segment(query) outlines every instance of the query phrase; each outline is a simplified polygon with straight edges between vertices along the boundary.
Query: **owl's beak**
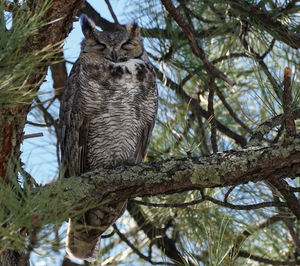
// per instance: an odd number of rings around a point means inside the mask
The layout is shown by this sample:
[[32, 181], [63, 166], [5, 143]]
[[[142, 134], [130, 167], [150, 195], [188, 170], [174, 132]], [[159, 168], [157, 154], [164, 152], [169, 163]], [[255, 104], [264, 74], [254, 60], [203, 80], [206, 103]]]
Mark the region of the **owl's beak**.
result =
[[117, 53], [113, 50], [111, 53], [111, 55], [112, 61], [117, 62], [118, 56], [117, 58]]

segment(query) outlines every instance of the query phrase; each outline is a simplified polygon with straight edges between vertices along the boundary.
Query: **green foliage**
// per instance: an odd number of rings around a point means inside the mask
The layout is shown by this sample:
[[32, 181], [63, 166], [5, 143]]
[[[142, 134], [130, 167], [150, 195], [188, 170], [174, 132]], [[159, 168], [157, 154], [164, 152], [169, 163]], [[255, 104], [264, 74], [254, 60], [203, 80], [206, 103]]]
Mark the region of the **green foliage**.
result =
[[[282, 99], [284, 68], [288, 66], [292, 69], [292, 79], [293, 107], [299, 107], [300, 84], [299, 79], [299, 50], [287, 45], [280, 35], [289, 31], [289, 34], [299, 33], [299, 5], [291, 9], [286, 8], [290, 1], [172, 1], [180, 14], [192, 27], [198, 43], [204, 50], [207, 58], [212, 62], [216, 61], [215, 66], [232, 79], [236, 85], [231, 87], [220, 79], [215, 79], [216, 87], [214, 97], [214, 115], [217, 120], [231, 130], [248, 139], [259, 124], [283, 112]], [[144, 28], [166, 29], [159, 34], [146, 32], [145, 36], [151, 58], [156, 66], [164, 75], [159, 86], [160, 103], [158, 119], [148, 154], [148, 159], [153, 161], [169, 157], [198, 156], [212, 153], [211, 140], [211, 125], [209, 119], [197, 119], [190, 107], [191, 102], [183, 100], [181, 92], [172, 90], [166, 84], [167, 77], [179, 85], [184, 80], [182, 90], [191, 97], [198, 100], [200, 105], [204, 110], [208, 110], [209, 94], [209, 76], [200, 59], [192, 53], [190, 45], [182, 30], [159, 1], [152, 0], [136, 3], [136, 8], [128, 14], [133, 19], [138, 13], [141, 17], [140, 23]], [[247, 250], [251, 254], [276, 260], [286, 259], [286, 254], [291, 254], [296, 246], [287, 241], [289, 233], [284, 223], [278, 222], [262, 229], [257, 227], [260, 221], [268, 220], [281, 211], [273, 208], [248, 211], [232, 210], [209, 203], [200, 205], [186, 208], [159, 208], [143, 207], [150, 220], [163, 228], [171, 218], [173, 226], [167, 233], [173, 239], [177, 239], [187, 266], [191, 261], [197, 265], [252, 265], [253, 261], [237, 256], [240, 250]], [[263, 184], [249, 184], [236, 188], [228, 201], [244, 205], [267, 201], [272, 201], [274, 194]], [[201, 198], [200, 192], [151, 197], [151, 202], [160, 203], [181, 203]], [[218, 151], [241, 148], [232, 138], [217, 129], [217, 137]], [[268, 16], [260, 14], [268, 14], [274, 20], [282, 22], [283, 32], [275, 30], [263, 20]], [[238, 247], [234, 256], [229, 255], [239, 236], [245, 230], [251, 232]], [[225, 189], [216, 189], [205, 193], [222, 200], [226, 193]], [[271, 142], [275, 136], [281, 137], [280, 130], [276, 127], [265, 137]], [[234, 113], [234, 117], [221, 98], [222, 96]], [[238, 118], [248, 129], [247, 131], [237, 120]], [[269, 143], [262, 141], [262, 146]], [[299, 119], [296, 123], [299, 130]], [[278, 250], [286, 250], [284, 254]]]
[[54, 229], [59, 227], [68, 217], [70, 215], [66, 210], [70, 210], [74, 203], [65, 201], [62, 205], [64, 195], [62, 186], [58, 185], [56, 191], [52, 191], [48, 189], [40, 189], [38, 193], [35, 193], [37, 189], [33, 189], [24, 183], [25, 187], [21, 187], [19, 183], [15, 182], [10, 185], [0, 182], [0, 222], [0, 249], [8, 248], [23, 251], [28, 247], [28, 234], [33, 232], [37, 235], [34, 245], [45, 245], [45, 243], [49, 242], [49, 236], [53, 233]]
[[49, 61], [59, 50], [61, 44], [55, 44], [45, 47], [40, 50], [33, 50], [32, 48], [38, 41], [37, 37], [41, 28], [46, 24], [42, 19], [51, 5], [51, 1], [41, 1], [35, 8], [34, 14], [25, 3], [19, 6], [12, 12], [4, 12], [5, 1], [1, 1], [0, 8], [0, 47], [1, 51], [0, 56], [0, 106], [21, 103], [30, 104], [35, 94], [37, 86], [43, 81], [44, 77], [45, 67], [49, 65]]
[[[293, 107], [298, 107], [300, 99], [299, 65], [299, 53], [281, 34], [299, 34], [299, 5], [292, 8], [287, 8], [290, 1], [257, 0], [239, 1], [206, 0], [172, 1], [180, 14], [193, 30], [197, 43], [204, 50], [206, 58], [236, 83], [232, 87], [216, 77], [213, 100], [214, 114], [208, 114], [210, 90], [210, 74], [202, 60], [193, 53], [187, 38], [181, 29], [159, 0], [128, 2], [129, 13], [124, 15], [127, 21], [136, 20], [143, 29], [144, 39], [150, 59], [163, 76], [158, 80], [159, 90], [159, 113], [146, 160], [153, 161], [173, 157], [209, 155], [213, 152], [211, 136], [215, 127], [212, 123], [213, 117], [228, 130], [222, 130], [217, 126], [216, 141], [219, 151], [241, 148], [241, 144], [228, 134], [229, 130], [248, 141], [259, 124], [283, 112], [282, 99], [284, 68], [288, 66], [292, 69], [292, 79]], [[253, 255], [281, 261], [293, 257], [297, 249], [283, 218], [291, 218], [290, 213], [283, 213], [281, 208], [268, 208], [248, 210], [229, 209], [207, 201], [200, 204], [182, 208], [162, 208], [139, 206], [145, 218], [146, 229], [137, 225], [136, 221], [127, 213], [118, 220], [117, 225], [132, 244], [143, 254], [151, 254], [151, 260], [167, 264], [174, 261], [164, 253], [165, 249], [155, 247], [155, 243], [165, 236], [175, 243], [184, 265], [253, 265], [253, 260], [238, 255], [241, 250]], [[46, 1], [34, 15], [28, 11], [25, 4], [15, 12], [13, 19], [3, 11], [4, 3], [0, 4], [1, 21], [0, 26], [0, 104], [30, 103], [36, 90], [28, 80], [44, 72], [44, 68], [53, 56], [59, 44], [36, 51], [25, 45], [29, 38], [33, 44], [37, 39], [37, 33], [44, 23], [41, 19], [50, 5]], [[67, 202], [61, 206], [64, 188], [57, 188], [60, 192], [55, 200], [48, 201], [52, 192], [45, 190], [32, 196], [32, 190], [25, 184], [9, 186], [0, 183], [0, 248], [5, 247], [24, 249], [29, 240], [25, 233], [39, 229], [38, 245], [54, 242], [52, 234], [70, 214], [64, 211], [71, 208], [75, 202]], [[247, 205], [271, 201], [280, 194], [263, 183], [239, 185], [229, 193], [227, 188], [205, 189], [205, 194], [221, 201], [227, 196], [226, 201], [233, 204]], [[138, 255], [116, 235], [102, 241], [102, 265], [149, 265], [148, 261]], [[144, 198], [144, 202], [165, 203], [181, 203], [201, 199], [203, 191], [181, 193]], [[281, 137], [281, 125], [273, 128], [267, 136], [261, 141], [261, 145], [268, 145]], [[282, 32], [263, 20], [269, 17], [282, 24]], [[146, 233], [150, 226], [160, 233], [153, 240]], [[193, 99], [202, 110], [201, 116], [191, 107]], [[280, 214], [281, 218], [263, 227], [261, 222], [270, 221]], [[294, 232], [299, 233], [299, 224], [291, 220]], [[175, 89], [167, 85], [170, 79], [180, 88]], [[288, 180], [293, 186], [300, 186], [298, 181]], [[55, 223], [50, 222], [53, 216], [57, 218]], [[35, 84], [42, 82], [43, 76], [39, 78]], [[57, 247], [62, 247], [59, 237]], [[71, 215], [79, 215], [84, 209]], [[6, 30], [11, 21], [12, 27]], [[296, 121], [298, 130], [300, 124]]]

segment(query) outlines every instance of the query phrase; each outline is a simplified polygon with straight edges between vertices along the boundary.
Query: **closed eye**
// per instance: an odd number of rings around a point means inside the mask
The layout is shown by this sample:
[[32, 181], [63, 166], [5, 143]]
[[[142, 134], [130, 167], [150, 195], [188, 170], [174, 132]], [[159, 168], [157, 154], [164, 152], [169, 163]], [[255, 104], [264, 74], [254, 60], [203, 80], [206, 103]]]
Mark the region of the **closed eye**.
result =
[[106, 49], [106, 45], [104, 43], [96, 42], [95, 43], [93, 46], [95, 48], [101, 51], [104, 51]]
[[128, 41], [124, 43], [123, 43], [121, 47], [123, 49], [128, 51], [134, 49], [136, 46], [136, 44], [129, 41]]

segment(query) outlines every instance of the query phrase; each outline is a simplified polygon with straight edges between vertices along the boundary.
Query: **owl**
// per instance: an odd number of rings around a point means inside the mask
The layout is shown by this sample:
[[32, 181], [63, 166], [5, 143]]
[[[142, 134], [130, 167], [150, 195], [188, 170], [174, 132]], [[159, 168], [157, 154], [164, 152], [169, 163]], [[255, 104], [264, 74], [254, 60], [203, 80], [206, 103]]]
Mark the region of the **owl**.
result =
[[[140, 33], [140, 29], [136, 23], [130, 24], [113, 32], [99, 31], [92, 20], [83, 14], [80, 19], [82, 31], [85, 38], [82, 42], [80, 56], [74, 64], [62, 96], [60, 111], [60, 143], [63, 168], [65, 172], [63, 177], [79, 176], [83, 173], [102, 167], [114, 168], [120, 165], [141, 163], [144, 159], [154, 125], [157, 112], [157, 103], [158, 99], [155, 73], [146, 53]], [[110, 225], [114, 223], [124, 210], [126, 202], [115, 204], [105, 203], [86, 212], [82, 217], [69, 219], [67, 242], [67, 251], [70, 256], [89, 260], [95, 256], [99, 248], [99, 239], [101, 235]]]

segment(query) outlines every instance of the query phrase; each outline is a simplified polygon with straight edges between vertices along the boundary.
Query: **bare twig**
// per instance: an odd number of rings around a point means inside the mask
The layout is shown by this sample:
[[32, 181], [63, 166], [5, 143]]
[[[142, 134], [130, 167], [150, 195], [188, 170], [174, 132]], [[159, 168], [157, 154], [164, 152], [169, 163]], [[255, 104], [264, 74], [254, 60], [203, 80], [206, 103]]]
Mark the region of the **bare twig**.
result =
[[131, 199], [130, 201], [131, 201], [137, 204], [154, 207], [159, 207], [168, 208], [172, 207], [181, 208], [185, 208], [185, 207], [199, 204], [205, 201], [209, 201], [221, 206], [237, 210], [250, 210], [263, 208], [270, 207], [284, 207], [288, 206], [285, 203], [281, 202], [264, 202], [256, 204], [240, 205], [233, 204], [226, 202], [218, 200], [207, 195], [204, 195], [201, 199], [183, 203], [152, 203], [135, 200]]
[[23, 139], [26, 139], [39, 137], [43, 136], [43, 134], [41, 131], [40, 133], [36, 133], [24, 135]]
[[105, 0], [106, 3], [113, 19], [115, 23], [115, 24], [119, 24], [120, 26], [120, 24], [114, 12], [109, 0]]
[[[260, 55], [251, 47], [246, 39], [247, 34], [248, 30], [248, 26], [246, 25], [241, 25], [241, 31], [239, 35], [240, 40], [244, 48], [249, 56], [251, 56], [254, 60], [258, 62], [258, 63], [261, 67], [263, 71], [269, 80], [274, 90], [274, 91], [278, 98], [279, 100], [282, 97], [280, 87], [276, 80], [271, 73], [268, 68], [263, 59], [263, 56]], [[265, 53], [266, 53], [269, 51], [267, 50]]]
[[49, 124], [42, 124], [30, 121], [28, 121], [27, 119], [26, 124], [38, 127], [49, 127], [53, 125]]
[[110, 233], [105, 235], [101, 235], [101, 239], [104, 238], [108, 238], [112, 237], [115, 233], [115, 231], [113, 231]]
[[283, 261], [279, 260], [274, 260], [266, 258], [265, 258], [251, 254], [249, 252], [241, 250], [241, 251], [238, 252], [238, 256], [241, 257], [247, 258], [252, 260], [266, 264], [273, 265], [298, 265], [300, 264], [300, 260], [292, 260], [288, 259]]
[[[289, 209], [285, 208], [277, 207], [279, 214], [282, 218], [282, 220], [286, 226], [290, 233], [290, 235], [294, 242], [296, 248], [296, 252], [299, 252], [300, 248], [300, 240], [298, 235], [294, 228], [293, 222], [294, 224], [295, 219]], [[273, 195], [273, 200], [279, 202], [280, 200], [276, 187], [277, 187], [276, 183], [276, 181], [274, 186], [273, 183], [269, 182], [265, 182], [266, 184], [270, 189]]]
[[288, 207], [291, 211], [297, 218], [299, 221], [300, 217], [300, 207], [299, 202], [297, 198], [294, 194], [294, 193], [289, 190], [289, 186], [286, 181], [285, 181], [281, 179], [276, 179], [278, 180], [273, 180], [272, 184], [275, 185], [275, 186], [282, 195], [286, 201], [286, 203]]
[[176, 263], [184, 263], [180, 253], [177, 248], [174, 240], [169, 238], [163, 231], [162, 229], [156, 227], [156, 225], [150, 222], [146, 215], [139, 206], [132, 202], [128, 202], [127, 209], [137, 224], [144, 232], [150, 240], [154, 244], [162, 251], [173, 261]]
[[85, 3], [82, 9], [81, 8], [81, 13], [84, 13], [94, 21], [96, 25], [103, 29], [105, 31], [114, 31], [120, 28], [120, 25], [115, 23], [112, 23], [102, 17], [101, 16], [86, 0]]
[[237, 236], [234, 242], [234, 244], [232, 248], [228, 254], [228, 257], [231, 261], [234, 257], [235, 259], [239, 253], [239, 251], [243, 244], [245, 240], [256, 232], [260, 230], [270, 226], [277, 222], [282, 220], [283, 217], [277, 214], [258, 223], [252, 226], [248, 227], [250, 229], [245, 230]]
[[231, 186], [227, 191], [224, 196], [223, 202], [224, 201], [226, 204], [228, 199], [228, 198], [230, 194], [235, 188], [237, 186]]
[[212, 118], [210, 122], [211, 126], [211, 141], [213, 152], [216, 153], [218, 152], [217, 140], [216, 131], [216, 126], [214, 110], [214, 105], [213, 107], [214, 101], [215, 84], [215, 80], [212, 76], [209, 81], [209, 86], [208, 105], [208, 111], [210, 115]]
[[222, 56], [211, 61], [211, 63], [216, 64], [225, 60], [227, 60], [233, 58], [246, 57], [250, 57], [245, 53], [230, 53], [230, 54], [223, 56]]
[[[46, 124], [50, 124], [53, 125], [57, 139], [59, 139], [58, 127], [58, 123], [49, 112], [43, 105], [42, 103], [38, 97], [35, 97], [35, 98], [37, 102], [37, 107], [42, 111], [44, 119], [46, 123]], [[58, 140], [56, 147], [56, 151], [58, 166], [60, 162], [59, 144], [59, 142]]]
[[185, 5], [184, 7], [186, 12], [190, 13], [188, 14], [202, 22], [207, 23], [205, 24], [214, 23], [222, 23], [221, 21], [215, 20], [211, 20], [203, 17], [197, 14], [196, 14]]
[[[185, 102], [187, 103], [190, 109], [194, 114], [197, 118], [201, 119], [203, 116], [206, 120], [210, 119], [210, 114], [199, 105], [196, 99], [193, 98], [186, 94], [186, 93], [181, 86], [180, 86], [162, 73], [159, 69], [154, 66], [154, 68], [156, 71], [158, 79], [162, 81], [164, 84], [166, 81], [166, 86], [167, 86], [173, 90], [178, 96], [180, 98]], [[217, 129], [224, 134], [229, 137], [236, 141], [236, 143], [237, 143], [243, 147], [246, 145], [246, 139], [243, 137], [237, 134], [221, 123], [216, 119], [215, 121]]]
[[268, 49], [267, 49], [263, 55], [261, 55], [261, 59], [264, 59], [272, 50], [276, 41], [276, 40], [277, 39], [273, 38]]
[[140, 252], [138, 248], [137, 248], [129, 241], [125, 235], [121, 233], [115, 223], [113, 226], [113, 227], [115, 231], [123, 242], [125, 242], [138, 256], [144, 260], [149, 262], [154, 265], [176, 265], [176, 264], [165, 262], [154, 262], [147, 256], [146, 256]]
[[[119, 24], [114, 23], [110, 22], [102, 17], [88, 2], [85, 2], [85, 6], [81, 9], [81, 13], [84, 13], [94, 20], [95, 24], [104, 30], [108, 31], [112, 31], [119, 27]], [[169, 30], [158, 28], [141, 28], [141, 33], [143, 37], [172, 39], [174, 38], [178, 40], [186, 40], [186, 37], [183, 32], [179, 32], [175, 37]], [[217, 36], [222, 32], [222, 35], [231, 33], [233, 31], [233, 27], [229, 26], [224, 28], [224, 23], [219, 27], [213, 26], [207, 29], [200, 31], [195, 32], [195, 38], [204, 38], [208, 36], [212, 37]], [[223, 30], [220, 32], [220, 28]]]
[[218, 87], [216, 87], [216, 92], [219, 98], [222, 102], [225, 107], [228, 111], [229, 113], [232, 117], [241, 127], [247, 131], [247, 132], [252, 134], [254, 132], [242, 121], [241, 121], [233, 110], [230, 105], [226, 100], [226, 99]]
[[300, 187], [291, 187], [290, 185], [290, 190], [293, 192], [300, 192]]
[[146, 261], [149, 261], [151, 264], [152, 262], [148, 260], [148, 257], [141, 253], [138, 248], [137, 248], [129, 241], [125, 235], [121, 233], [116, 225], [117, 224], [113, 224], [114, 231], [115, 231], [122, 241], [126, 243], [138, 256]]

